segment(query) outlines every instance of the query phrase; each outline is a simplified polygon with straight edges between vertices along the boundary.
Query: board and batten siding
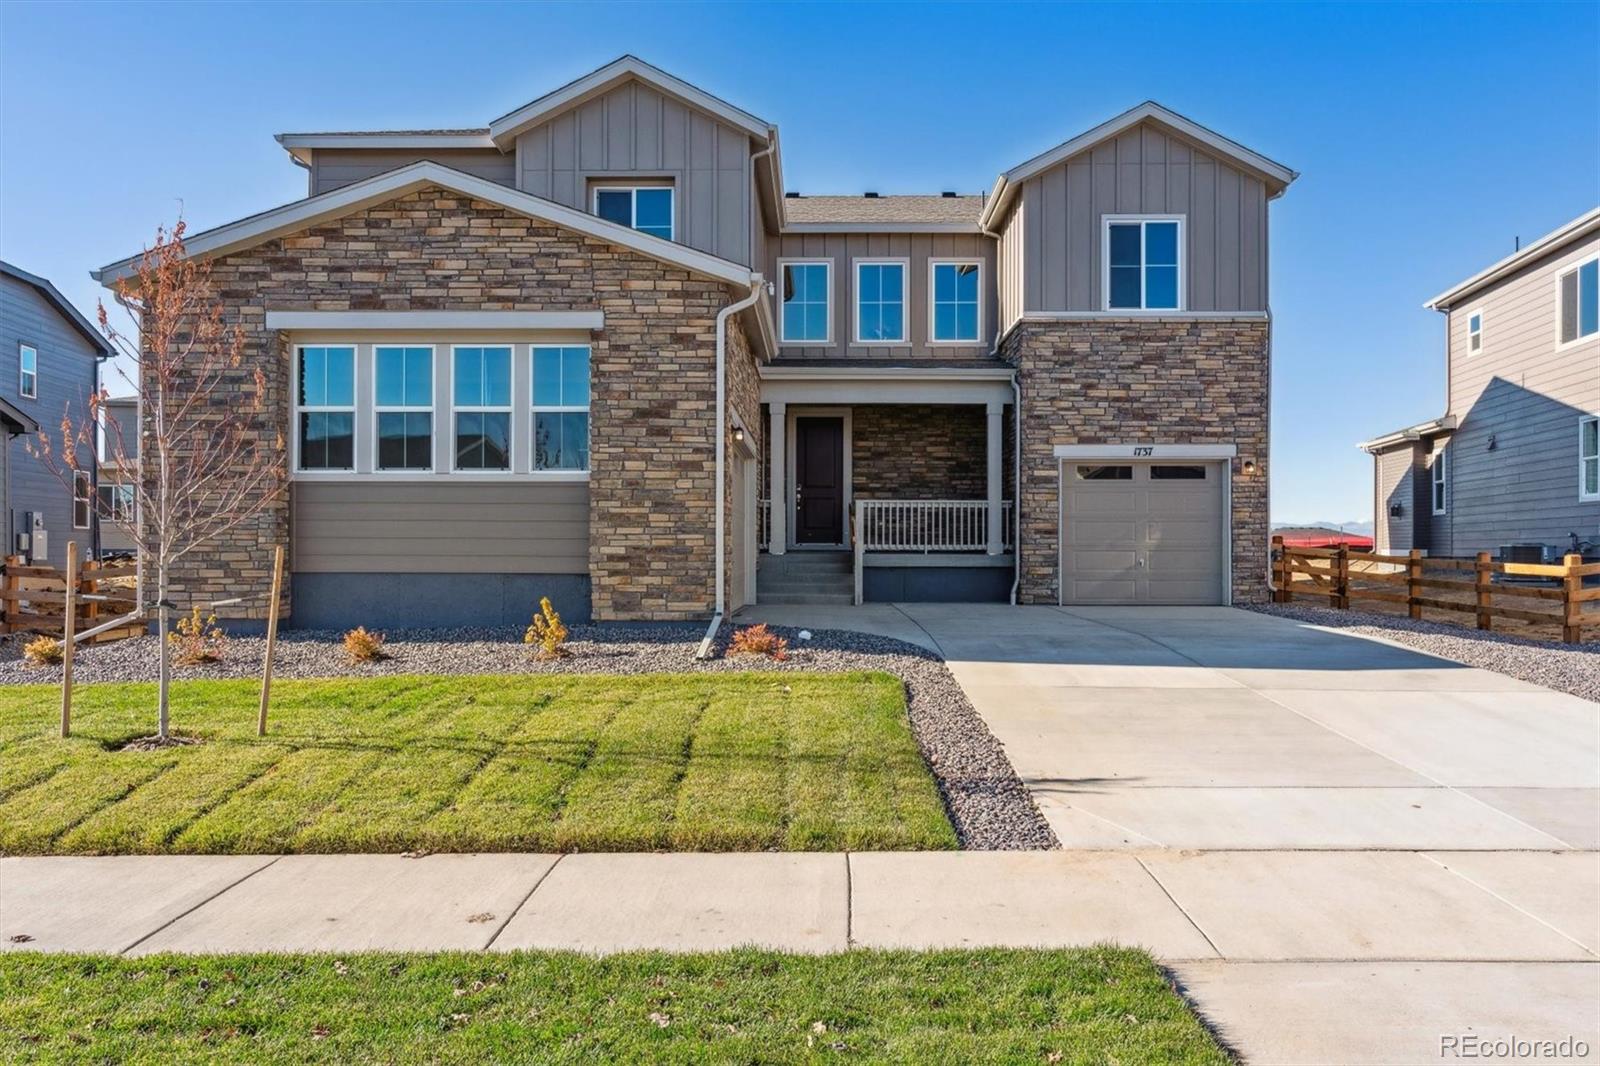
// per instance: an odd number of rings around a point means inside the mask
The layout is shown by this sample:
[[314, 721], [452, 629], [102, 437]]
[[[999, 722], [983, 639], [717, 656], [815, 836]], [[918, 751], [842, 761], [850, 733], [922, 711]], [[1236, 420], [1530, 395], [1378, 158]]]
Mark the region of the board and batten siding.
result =
[[454, 169], [513, 188], [516, 176], [514, 155], [494, 149], [324, 149], [312, 150], [308, 194], [314, 196], [423, 160], [429, 160]]
[[[832, 343], [827, 345], [780, 345], [781, 359], [978, 359], [990, 356], [997, 325], [995, 241], [981, 234], [897, 234], [861, 232], [857, 233], [785, 233], [776, 240], [766, 269], [780, 289], [773, 311], [781, 317], [782, 284], [778, 259], [831, 260]], [[907, 344], [854, 344], [855, 314], [854, 263], [856, 259], [908, 259], [906, 281]], [[981, 316], [978, 344], [930, 344], [929, 310], [931, 297], [930, 259], [973, 259], [982, 262], [980, 284]]]
[[[1416, 543], [1417, 511], [1418, 449], [1415, 444], [1406, 442], [1374, 455], [1376, 481], [1375, 516], [1375, 549], [1379, 552], [1406, 552], [1421, 545]], [[1401, 505], [1402, 513], [1398, 516], [1390, 515], [1390, 507], [1397, 503]]]
[[1178, 137], [1146, 123], [1080, 153], [1025, 181], [1019, 201], [1023, 217], [1023, 303], [1025, 312], [1049, 313], [1103, 311], [1103, 217], [1114, 214], [1174, 214], [1184, 216], [1186, 310], [1210, 312], [1264, 312], [1268, 307], [1267, 192], [1264, 182]]
[[1025, 202], [1019, 199], [1007, 216], [999, 231], [997, 256], [1001, 270], [996, 283], [1000, 318], [999, 327], [1002, 335], [1020, 320], [1024, 311], [1024, 280], [1026, 257], [1025, 239], [1027, 208]]
[[589, 486], [584, 483], [477, 482], [453, 481], [439, 474], [438, 482], [402, 480], [296, 481], [291, 488], [291, 566], [296, 573], [336, 573], [587, 574], [589, 570]]
[[[1459, 422], [1450, 446], [1451, 514], [1447, 532], [1435, 531], [1436, 550], [1461, 555], [1523, 541], [1565, 546], [1574, 531], [1582, 540], [1600, 539], [1600, 501], [1580, 501], [1578, 422], [1583, 414], [1600, 414], [1600, 337], [1557, 349], [1557, 275], [1600, 251], [1600, 232], [1539, 260], [1452, 308], [1448, 315], [1449, 403]], [[1483, 346], [1479, 354], [1468, 356], [1467, 319], [1480, 309], [1484, 313]]]
[[592, 213], [591, 188], [593, 181], [616, 179], [669, 179], [675, 188], [675, 240], [694, 248], [744, 265], [752, 264], [751, 228], [753, 187], [750, 137], [744, 131], [639, 82], [628, 82], [567, 110], [517, 136], [516, 149], [518, 185], [523, 191]]

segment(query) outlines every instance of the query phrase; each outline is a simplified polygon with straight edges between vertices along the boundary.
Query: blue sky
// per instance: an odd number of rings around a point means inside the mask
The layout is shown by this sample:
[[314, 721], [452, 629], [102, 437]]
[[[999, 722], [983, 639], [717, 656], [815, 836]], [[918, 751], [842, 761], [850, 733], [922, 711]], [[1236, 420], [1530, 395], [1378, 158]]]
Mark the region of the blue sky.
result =
[[1370, 463], [1354, 442], [1443, 412], [1442, 317], [1421, 308], [1423, 300], [1600, 201], [1600, 4], [1441, 5], [759, 5], [95, 4], [0, 3], [0, 256], [50, 278], [88, 313], [101, 292], [85, 272], [136, 250], [181, 209], [195, 229], [222, 223], [305, 195], [305, 178], [271, 139], [277, 131], [478, 125], [625, 52], [633, 52], [781, 126], [787, 187], [809, 193], [980, 191], [1002, 170], [1150, 97], [1302, 172], [1302, 178], [1272, 208], [1271, 275], [1275, 342], [1272, 487], [1274, 520], [1370, 519]]

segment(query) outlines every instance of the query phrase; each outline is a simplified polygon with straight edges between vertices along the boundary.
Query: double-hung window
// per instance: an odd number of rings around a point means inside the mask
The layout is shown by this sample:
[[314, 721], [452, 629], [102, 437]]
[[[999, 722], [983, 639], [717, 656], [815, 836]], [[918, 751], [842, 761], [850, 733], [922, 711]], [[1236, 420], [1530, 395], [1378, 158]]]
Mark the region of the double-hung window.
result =
[[458, 346], [453, 349], [453, 392], [455, 427], [454, 469], [460, 471], [509, 471], [511, 467], [511, 436], [512, 404], [511, 378], [512, 348], [508, 346]]
[[37, 399], [38, 387], [38, 355], [35, 347], [22, 343], [19, 347], [19, 393], [22, 398]]
[[133, 519], [135, 506], [135, 488], [132, 484], [117, 483], [115, 484], [103, 484], [98, 487], [98, 513], [102, 519], [115, 522], [125, 522]]
[[1480, 309], [1469, 314], [1467, 320], [1467, 355], [1472, 356], [1480, 354], [1483, 348], [1484, 312]]
[[93, 505], [95, 496], [92, 473], [84, 470], [74, 470], [73, 475], [73, 529], [89, 529], [92, 523]]
[[856, 343], [902, 343], [906, 342], [905, 281], [906, 263], [902, 260], [885, 261], [864, 260], [856, 262]]
[[1600, 256], [1579, 264], [1558, 276], [1559, 309], [1558, 336], [1560, 344], [1574, 343], [1600, 334]]
[[639, 231], [668, 240], [674, 240], [674, 189], [668, 185], [638, 186], [619, 186], [603, 185], [594, 189], [594, 213], [602, 218]]
[[1585, 501], [1600, 500], [1600, 416], [1582, 416], [1579, 425], [1579, 477], [1580, 499]]
[[355, 381], [355, 346], [300, 346], [298, 350], [296, 397], [298, 469], [304, 471], [354, 470]]
[[1432, 514], [1443, 515], [1447, 513], [1449, 500], [1448, 467], [1448, 452], [1442, 448], [1435, 453], [1431, 470], [1431, 490]]
[[981, 263], [974, 261], [955, 262], [934, 260], [930, 265], [931, 278], [930, 321], [930, 338], [933, 343], [978, 343], [981, 327], [980, 315]]
[[1104, 252], [1106, 267], [1104, 278], [1106, 310], [1156, 311], [1181, 309], [1183, 305], [1182, 220], [1177, 218], [1136, 218], [1113, 216], [1106, 221]]
[[533, 470], [538, 471], [587, 471], [589, 466], [590, 349], [586, 346], [533, 346], [532, 352]]
[[431, 346], [379, 346], [374, 347], [376, 459], [376, 470], [426, 471], [433, 469], [433, 367], [434, 351]]
[[831, 342], [831, 263], [827, 261], [784, 261], [781, 266], [782, 289], [781, 302], [780, 344], [827, 344]]

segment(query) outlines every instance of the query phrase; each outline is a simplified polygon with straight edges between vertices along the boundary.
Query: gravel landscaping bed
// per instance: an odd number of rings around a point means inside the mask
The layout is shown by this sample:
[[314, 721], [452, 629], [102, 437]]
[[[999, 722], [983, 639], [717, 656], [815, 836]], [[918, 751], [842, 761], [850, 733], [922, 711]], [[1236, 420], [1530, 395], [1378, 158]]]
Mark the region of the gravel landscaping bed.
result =
[[[807, 672], [885, 671], [904, 680], [912, 730], [935, 778], [963, 848], [979, 850], [1053, 849], [1060, 846], [998, 743], [937, 654], [892, 638], [843, 631], [816, 630], [803, 640], [798, 629], [772, 626], [790, 642], [789, 659], [782, 663], [755, 656], [722, 656], [730, 629], [724, 626], [715, 658], [702, 662], [694, 657], [705, 628], [696, 625], [609, 625], [572, 627], [569, 658], [552, 662], [534, 661], [521, 643], [521, 628], [388, 631], [383, 661], [351, 666], [340, 645], [341, 634], [329, 631], [290, 631], [279, 635], [274, 674], [277, 678], [348, 677], [418, 674], [664, 673], [744, 671]], [[77, 683], [155, 680], [157, 650], [154, 636], [78, 649], [73, 674]], [[263, 637], [230, 638], [225, 662], [174, 670], [175, 679], [258, 677], [265, 645]], [[60, 682], [60, 667], [34, 667], [21, 660], [21, 640], [11, 637], [0, 641], [0, 684]]]
[[1468, 629], [1444, 623], [1430, 622], [1366, 612], [1297, 605], [1263, 604], [1249, 605], [1249, 609], [1294, 620], [1389, 639], [1424, 652], [1600, 702], [1600, 641], [1588, 641], [1572, 646]]

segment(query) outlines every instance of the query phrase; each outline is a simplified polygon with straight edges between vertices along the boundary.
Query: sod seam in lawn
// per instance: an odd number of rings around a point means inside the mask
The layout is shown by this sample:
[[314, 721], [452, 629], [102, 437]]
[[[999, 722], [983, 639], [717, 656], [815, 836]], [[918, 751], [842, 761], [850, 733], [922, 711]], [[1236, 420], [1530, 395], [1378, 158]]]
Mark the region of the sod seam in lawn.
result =
[[888, 674], [864, 672], [826, 675], [426, 676], [285, 681], [275, 685], [269, 736], [254, 736], [256, 684], [241, 680], [181, 682], [173, 686], [173, 721], [178, 732], [204, 738], [201, 744], [144, 752], [116, 750], [126, 741], [149, 733], [155, 689], [149, 684], [95, 684], [78, 689], [72, 738], [58, 739], [53, 686], [0, 687], [0, 852], [11, 854], [89, 854], [597, 850], [826, 850], [954, 848], [956, 838], [907, 722], [903, 684]]
[[1146, 954], [1120, 948], [1052, 951], [851, 952], [817, 957], [749, 950], [702, 955], [626, 954], [600, 958], [566, 953], [165, 956], [129, 959], [86, 956], [0, 955], [0, 1058], [134, 1063], [207, 1062], [789, 1062], [841, 1056], [868, 1062], [1168, 1063], [1225, 1066], [1227, 1057]]

